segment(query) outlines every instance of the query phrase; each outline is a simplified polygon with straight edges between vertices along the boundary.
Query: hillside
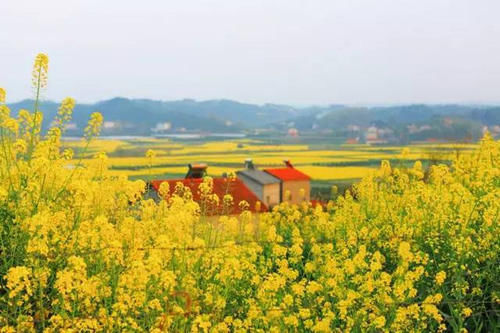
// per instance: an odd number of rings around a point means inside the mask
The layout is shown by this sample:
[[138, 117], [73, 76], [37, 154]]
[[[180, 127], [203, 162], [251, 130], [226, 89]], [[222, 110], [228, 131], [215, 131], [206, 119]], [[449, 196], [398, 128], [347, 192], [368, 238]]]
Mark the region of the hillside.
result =
[[[380, 107], [353, 107], [338, 105], [306, 107], [302, 108], [285, 105], [269, 104], [259, 105], [242, 103], [230, 100], [216, 100], [198, 101], [191, 99], [172, 101], [160, 101], [145, 99], [130, 99], [118, 97], [93, 104], [77, 104], [74, 111], [74, 120], [68, 130], [68, 135], [80, 135], [91, 112], [100, 111], [103, 115], [106, 122], [103, 131], [103, 135], [145, 135], [189, 132], [228, 133], [242, 132], [259, 128], [271, 129], [282, 133], [293, 127], [301, 131], [314, 133], [318, 130], [329, 130], [338, 136], [347, 137], [354, 135], [348, 129], [354, 127], [365, 129], [371, 126], [390, 129], [398, 139], [424, 139], [432, 137], [462, 138], [466, 136], [474, 138], [479, 138], [483, 126], [500, 126], [500, 106], [435, 105], [411, 105]], [[51, 101], [42, 102], [40, 109], [45, 113], [44, 129], [47, 127], [57, 111], [58, 104]], [[14, 113], [21, 109], [33, 109], [33, 100], [25, 100], [9, 105]], [[418, 128], [413, 133], [408, 129], [410, 125]]]
[[441, 105], [411, 105], [384, 107], [341, 107], [319, 110], [310, 114], [300, 116], [285, 123], [278, 124], [277, 128], [284, 130], [292, 125], [300, 131], [305, 132], [325, 131], [339, 137], [357, 137], [362, 139], [369, 135], [366, 130], [371, 127], [373, 133], [378, 133], [378, 138], [395, 142], [404, 143], [415, 140], [442, 139], [451, 140], [477, 140], [482, 134], [484, 127], [497, 134], [500, 123], [500, 107], [493, 106]]
[[[288, 106], [268, 104], [262, 106], [250, 104], [245, 104], [228, 100], [197, 101], [189, 99], [168, 102], [143, 99], [114, 98], [93, 104], [77, 104], [74, 111], [73, 124], [68, 130], [68, 134], [75, 135], [81, 134], [90, 114], [95, 111], [101, 112], [106, 122], [102, 134], [111, 135], [149, 135], [155, 133], [155, 128], [157, 135], [163, 129], [168, 129], [168, 132], [198, 131], [207, 132], [238, 132], [242, 130], [263, 126], [274, 121], [282, 121], [299, 115], [302, 111]], [[57, 111], [58, 104], [51, 101], [44, 101], [39, 109], [45, 113], [44, 128], [50, 123]], [[22, 109], [33, 109], [33, 100], [24, 100], [8, 105], [15, 113]]]

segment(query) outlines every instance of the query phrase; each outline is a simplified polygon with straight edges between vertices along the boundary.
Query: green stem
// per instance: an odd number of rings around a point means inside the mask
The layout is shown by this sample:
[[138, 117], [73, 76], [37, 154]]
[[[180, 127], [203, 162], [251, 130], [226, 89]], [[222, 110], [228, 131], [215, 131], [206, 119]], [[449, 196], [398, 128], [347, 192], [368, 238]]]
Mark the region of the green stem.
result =
[[84, 149], [80, 155], [80, 158], [75, 166], [70, 175], [64, 182], [62, 187], [56, 195], [53, 201], [56, 202], [59, 198], [59, 196], [63, 193], [67, 186], [70, 182], [76, 171], [80, 166], [83, 159], [83, 157], [87, 151], [90, 144], [90, 139], [89, 139]]
[[28, 162], [31, 163], [31, 159], [34, 148], [34, 139], [35, 131], [37, 124], [36, 124], [38, 113], [40, 95], [41, 87], [41, 66], [38, 70], [37, 83], [36, 94], [34, 104], [34, 108], [33, 125], [31, 131], [31, 136], [29, 148], [28, 153]]

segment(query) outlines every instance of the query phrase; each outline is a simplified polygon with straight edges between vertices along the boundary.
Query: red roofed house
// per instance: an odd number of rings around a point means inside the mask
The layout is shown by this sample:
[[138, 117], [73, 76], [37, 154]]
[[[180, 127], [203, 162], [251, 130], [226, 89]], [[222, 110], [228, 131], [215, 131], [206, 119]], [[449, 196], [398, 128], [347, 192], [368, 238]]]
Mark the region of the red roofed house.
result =
[[288, 159], [285, 163], [286, 167], [282, 168], [265, 169], [264, 171], [277, 178], [281, 181], [280, 198], [280, 202], [289, 202], [293, 204], [299, 203], [303, 201], [310, 201], [310, 177], [307, 175], [294, 168]]
[[[207, 207], [206, 214], [209, 215], [234, 214], [238, 214], [242, 212], [239, 203], [244, 200], [249, 204], [248, 209], [253, 212], [258, 211], [257, 206], [260, 205], [260, 211], [266, 211], [267, 208], [258, 198], [239, 178], [232, 179], [225, 177], [213, 177], [213, 193], [217, 195], [219, 199], [219, 205]], [[181, 183], [191, 191], [194, 201], [201, 205], [202, 200], [199, 189], [199, 185], [203, 182], [203, 179], [206, 175], [207, 164], [190, 165], [188, 172], [184, 179], [178, 179], [156, 180], [151, 181], [151, 185], [155, 192], [159, 192], [160, 184], [168, 181], [171, 195], [175, 190], [176, 184]], [[233, 205], [226, 209], [223, 204], [223, 199], [226, 194], [230, 194], [233, 198]]]

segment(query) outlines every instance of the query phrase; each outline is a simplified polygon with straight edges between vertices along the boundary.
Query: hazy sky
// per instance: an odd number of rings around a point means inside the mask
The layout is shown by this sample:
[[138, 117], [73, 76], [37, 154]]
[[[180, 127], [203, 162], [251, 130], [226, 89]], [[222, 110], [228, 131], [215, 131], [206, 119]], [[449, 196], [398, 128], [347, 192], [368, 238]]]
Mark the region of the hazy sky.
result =
[[50, 58], [49, 87], [45, 98], [58, 100], [69, 95], [81, 102], [91, 102], [118, 96], [137, 98], [142, 97], [166, 100], [186, 98], [204, 99], [227, 98], [256, 103], [324, 104], [333, 103], [366, 104], [422, 102], [474, 102], [491, 103], [500, 101], [500, 0], [490, 0], [197, 0], [132, 0], [0, 0], [0, 86], [6, 87], [9, 101], [31, 97], [30, 76], [33, 57], [39, 52], [47, 52]]

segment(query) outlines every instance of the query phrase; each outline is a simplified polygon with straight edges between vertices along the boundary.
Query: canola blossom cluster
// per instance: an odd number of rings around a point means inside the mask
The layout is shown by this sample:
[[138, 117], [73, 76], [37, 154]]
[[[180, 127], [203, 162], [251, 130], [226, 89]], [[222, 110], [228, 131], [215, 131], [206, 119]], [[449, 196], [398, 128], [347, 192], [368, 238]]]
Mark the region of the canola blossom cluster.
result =
[[[500, 289], [500, 244], [498, 220], [500, 211], [500, 143], [486, 135], [474, 153], [457, 157], [451, 165], [439, 165], [425, 171], [419, 161], [410, 169], [396, 169], [385, 161], [377, 172], [366, 177], [350, 191], [325, 207], [284, 203], [265, 213], [252, 214], [246, 202], [236, 203], [229, 195], [219, 198], [212, 192], [212, 181], [207, 176], [200, 187], [201, 204], [194, 202], [192, 193], [179, 183], [175, 188], [161, 186], [158, 201], [146, 198], [146, 183], [110, 175], [106, 153], [98, 153], [91, 163], [80, 163], [71, 151], [61, 149], [60, 136], [71, 116], [74, 100], [64, 99], [53, 127], [43, 134], [40, 128], [41, 113], [24, 111], [13, 117], [4, 101], [0, 100], [0, 332], [155, 332], [178, 331], [203, 332], [349, 332], [494, 331], [499, 325]], [[242, 207], [241, 215], [204, 216], [204, 203], [219, 202]], [[85, 143], [99, 134], [102, 116], [96, 112], [90, 119], [86, 132]], [[154, 152], [147, 152], [148, 165], [155, 157]], [[0, 98], [6, 93], [0, 88]]]

